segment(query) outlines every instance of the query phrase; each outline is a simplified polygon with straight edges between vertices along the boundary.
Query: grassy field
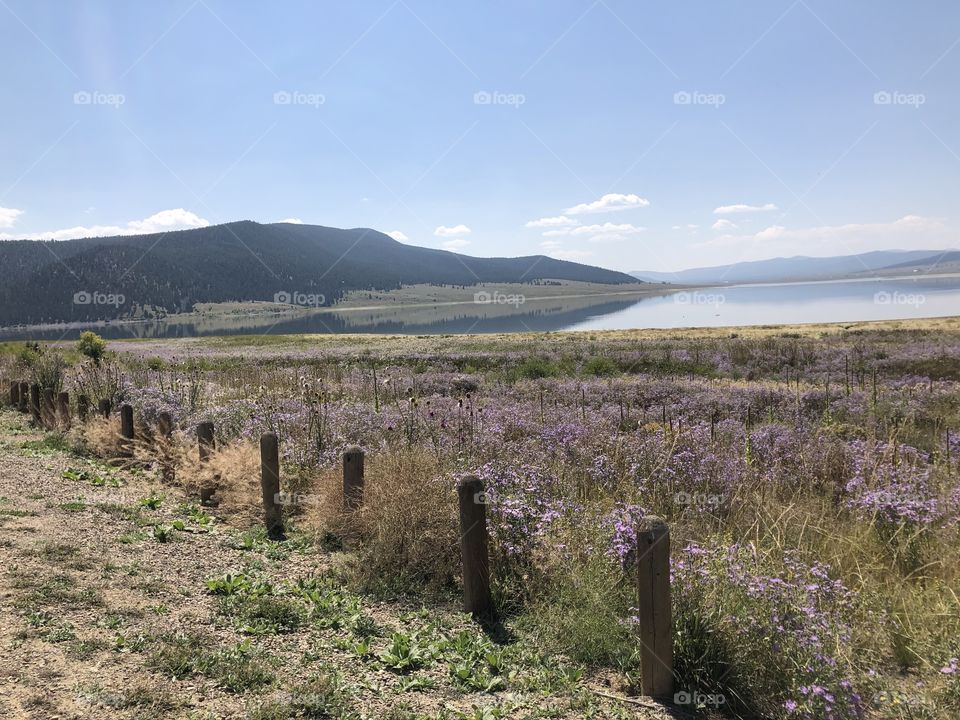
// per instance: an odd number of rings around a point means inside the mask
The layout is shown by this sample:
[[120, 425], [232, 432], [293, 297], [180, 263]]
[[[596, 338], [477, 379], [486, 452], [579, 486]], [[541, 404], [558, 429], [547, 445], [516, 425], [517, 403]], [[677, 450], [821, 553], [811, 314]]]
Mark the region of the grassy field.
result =
[[[147, 613], [135, 621], [138, 649], [92, 647], [89, 657], [108, 664], [120, 653], [128, 676], [166, 698], [173, 717], [388, 717], [418, 718], [649, 717], [659, 712], [638, 696], [639, 663], [633, 571], [636, 526], [649, 514], [664, 517], [671, 526], [676, 713], [762, 718], [950, 718], [960, 713], [960, 567], [957, 557], [960, 510], [960, 320], [946, 320], [724, 329], [467, 336], [268, 336], [113, 342], [99, 364], [68, 348], [2, 347], [2, 374], [134, 406], [140, 439], [133, 460], [113, 461], [120, 451], [115, 417], [43, 435], [7, 413], [9, 526], [24, 529], [6, 549], [10, 556], [11, 633], [34, 652], [51, 645], [64, 654], [85, 636], [107, 642], [79, 592], [128, 593], [119, 604], [134, 603], [137, 581], [90, 570], [64, 570], [55, 551], [46, 559], [36, 548], [65, 543], [56, 529], [107, 523], [109, 563], [130, 563], [130, 552], [175, 586], [160, 591], [168, 607], [176, 594], [184, 609], [170, 635]], [[463, 473], [478, 474], [488, 490], [494, 596], [502, 624], [488, 633], [456, 612], [461, 583], [455, 484]], [[256, 440], [268, 430], [280, 438], [290, 540], [271, 544], [261, 534]], [[104, 490], [134, 488], [114, 510], [17, 494], [18, 478], [48, 465], [40, 482]], [[355, 443], [367, 451], [368, 490], [362, 512], [344, 515], [339, 488], [340, 454]], [[214, 421], [218, 450], [207, 464], [197, 462], [195, 425]], [[62, 571], [76, 582], [44, 600], [36, 589]], [[172, 414], [178, 428], [169, 444], [152, 432], [162, 411]], [[56, 618], [68, 612], [76, 638], [53, 641]], [[196, 507], [200, 486], [216, 486], [215, 508]], [[122, 709], [97, 701], [120, 717], [138, 717], [134, 704]], [[91, 541], [76, 541], [67, 555], [87, 556]], [[226, 671], [235, 665], [250, 675], [238, 681]], [[315, 695], [325, 698], [321, 709], [303, 703]]]

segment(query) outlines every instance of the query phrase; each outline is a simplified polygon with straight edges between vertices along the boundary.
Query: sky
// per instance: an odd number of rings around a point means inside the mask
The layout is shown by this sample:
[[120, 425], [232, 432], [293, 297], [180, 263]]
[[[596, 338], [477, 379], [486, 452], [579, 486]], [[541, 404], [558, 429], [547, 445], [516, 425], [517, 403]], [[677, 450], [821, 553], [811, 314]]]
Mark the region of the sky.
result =
[[175, 0], [161, 2], [0, 0], [0, 71], [4, 99], [0, 122], [0, 239], [52, 239], [158, 231], [240, 220], [376, 228], [406, 243], [483, 256], [547, 255], [622, 270], [668, 270], [792, 255], [839, 255], [874, 250], [960, 247], [960, 209], [960, 4], [953, 0], [763, 0], [642, 3], [631, 0], [490, 0], [473, 4], [435, 0], [369, 0], [346, 2]]

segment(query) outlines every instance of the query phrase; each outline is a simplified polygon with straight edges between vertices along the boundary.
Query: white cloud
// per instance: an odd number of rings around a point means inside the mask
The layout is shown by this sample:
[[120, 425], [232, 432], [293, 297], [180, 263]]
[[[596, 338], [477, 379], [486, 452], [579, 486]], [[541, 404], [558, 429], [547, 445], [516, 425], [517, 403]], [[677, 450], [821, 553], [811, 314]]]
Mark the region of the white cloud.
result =
[[409, 240], [408, 236], [405, 235], [401, 230], [395, 230], [385, 233], [390, 237], [397, 241], [401, 242], [405, 242]]
[[540, 248], [547, 250], [553, 250], [558, 249], [562, 247], [562, 243], [558, 241], [549, 240], [545, 240], [540, 243]]
[[434, 235], [438, 237], [456, 237], [462, 235], [470, 234], [472, 232], [470, 228], [463, 224], [459, 224], [452, 227], [443, 226], [443, 225], [437, 227], [434, 232]]
[[208, 226], [210, 222], [194, 213], [180, 208], [161, 211], [145, 219], [129, 221], [125, 226], [110, 225], [78, 226], [57, 230], [14, 235], [0, 233], [0, 239], [20, 239], [65, 240], [78, 238], [146, 234], [174, 231]]
[[23, 214], [22, 210], [17, 209], [0, 207], [0, 228], [12, 228], [16, 222], [18, 217]]
[[537, 220], [529, 221], [525, 224], [525, 227], [532, 228], [559, 227], [579, 225], [579, 220], [569, 218], [563, 215], [555, 217], [545, 217]]
[[294, 217], [292, 218], [288, 218], [278, 221], [279, 223], [296, 224], [303, 224], [303, 221], [299, 218]]
[[737, 214], [774, 211], [779, 208], [773, 203], [768, 203], [760, 206], [753, 206], [746, 204], [736, 204], [718, 207], [714, 209], [714, 214], [720, 215]]
[[744, 235], [725, 234], [700, 243], [695, 247], [723, 249], [735, 248], [740, 251], [744, 260], [790, 255], [825, 256], [854, 254], [875, 250], [918, 249], [948, 249], [958, 247], [958, 234], [945, 226], [941, 220], [913, 215], [908, 215], [894, 221], [883, 223], [851, 223], [840, 225], [790, 229], [778, 225], [770, 226], [754, 234]]
[[611, 193], [603, 195], [599, 200], [579, 204], [565, 210], [564, 213], [573, 215], [599, 213], [626, 210], [646, 207], [650, 204], [648, 200], [635, 194], [627, 194]]
[[720, 218], [710, 227], [714, 230], [721, 231], [726, 231], [731, 230], [738, 229], [738, 226], [731, 221], [725, 218]]
[[445, 249], [450, 250], [454, 250], [461, 249], [471, 244], [470, 241], [460, 238], [444, 241], [442, 245]]
[[577, 261], [591, 257], [593, 253], [589, 251], [577, 250], [554, 250], [547, 253], [549, 256], [563, 260]]
[[617, 224], [606, 222], [607, 223], [549, 230], [542, 233], [543, 237], [554, 237], [565, 236], [582, 237], [587, 236], [587, 242], [595, 243], [606, 242], [616, 242], [624, 240], [631, 236], [644, 232], [647, 228], [635, 226], [631, 224]]
[[683, 230], [688, 230], [693, 231], [698, 229], [700, 227], [696, 224], [688, 224], [684, 225], [675, 225], [671, 228], [676, 231]]

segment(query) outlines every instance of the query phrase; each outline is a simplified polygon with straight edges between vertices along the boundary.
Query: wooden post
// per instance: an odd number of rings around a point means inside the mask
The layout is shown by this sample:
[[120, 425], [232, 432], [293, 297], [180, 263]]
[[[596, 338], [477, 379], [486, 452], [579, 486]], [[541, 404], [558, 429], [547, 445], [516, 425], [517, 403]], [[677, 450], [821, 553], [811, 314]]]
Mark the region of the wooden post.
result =
[[70, 425], [70, 405], [68, 392], [60, 392], [57, 397], [56, 406], [56, 420], [62, 429], [68, 429]]
[[52, 429], [56, 423], [56, 410], [53, 390], [50, 388], [44, 388], [42, 394], [41, 416], [44, 426], [48, 429]]
[[90, 402], [88, 396], [82, 394], [78, 396], [77, 402], [78, 416], [82, 424], [87, 421], [89, 412]]
[[15, 409], [19, 407], [19, 403], [20, 385], [19, 381], [11, 381], [9, 387], [9, 401], [11, 406]]
[[165, 440], [169, 440], [171, 438], [173, 430], [173, 422], [172, 417], [169, 412], [164, 411], [159, 414], [158, 417], [157, 427], [159, 435]]
[[41, 421], [41, 416], [40, 399], [41, 393], [39, 383], [33, 383], [30, 387], [30, 409], [32, 420], [35, 425], [39, 426]]
[[285, 539], [282, 514], [282, 505], [280, 501], [279, 458], [278, 437], [273, 433], [263, 433], [260, 439], [262, 497], [265, 515], [265, 522], [268, 538], [275, 540]]
[[463, 609], [478, 619], [491, 620], [495, 617], [490, 589], [488, 543], [486, 516], [486, 507], [487, 499], [482, 481], [475, 476], [470, 475], [463, 477], [458, 486], [458, 491], [464, 596]]
[[364, 486], [364, 451], [355, 445], [346, 449], [343, 454], [343, 510], [347, 512], [358, 509], [362, 506]]
[[29, 383], [22, 381], [20, 384], [19, 407], [18, 408], [21, 413], [25, 413], [28, 412], [29, 400]]
[[103, 418], [107, 419], [110, 417], [112, 410], [112, 403], [110, 399], [104, 398], [99, 401], [98, 406], [98, 411]]
[[[197, 431], [199, 459], [202, 464], [207, 462], [211, 453], [215, 448], [214, 424], [211, 422], [202, 422], [197, 425], [196, 432]], [[201, 481], [200, 494], [200, 501], [201, 505], [205, 505], [209, 504], [215, 491], [215, 487], [209, 483]]]
[[122, 447], [122, 456], [131, 456], [133, 452], [134, 429], [133, 412], [133, 407], [125, 402], [120, 408]]
[[642, 520], [637, 530], [637, 574], [638, 610], [641, 651], [641, 690], [645, 696], [668, 698], [673, 694], [673, 644], [670, 578], [670, 549], [669, 528], [665, 521], [655, 516], [648, 516]]

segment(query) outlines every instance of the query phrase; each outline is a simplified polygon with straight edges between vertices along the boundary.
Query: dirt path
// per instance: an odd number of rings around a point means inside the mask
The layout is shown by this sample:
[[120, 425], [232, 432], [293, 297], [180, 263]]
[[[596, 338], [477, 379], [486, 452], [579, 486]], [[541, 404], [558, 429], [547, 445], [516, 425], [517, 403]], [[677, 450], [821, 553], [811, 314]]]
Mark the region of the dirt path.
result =
[[[212, 510], [201, 510], [145, 472], [119, 472], [68, 452], [59, 439], [29, 430], [22, 417], [6, 410], [0, 416], [0, 718], [394, 718], [661, 717], [665, 714], [597, 695], [590, 688], [611, 692], [598, 678], [578, 678], [570, 667], [539, 655], [534, 648], [505, 648], [502, 675], [475, 661], [493, 646], [453, 608], [412, 608], [355, 595], [338, 582], [337, 558], [295, 534], [283, 545], [269, 543], [257, 532], [228, 527]], [[229, 572], [235, 576], [211, 593], [206, 582]], [[404, 638], [413, 651], [404, 659]]]

